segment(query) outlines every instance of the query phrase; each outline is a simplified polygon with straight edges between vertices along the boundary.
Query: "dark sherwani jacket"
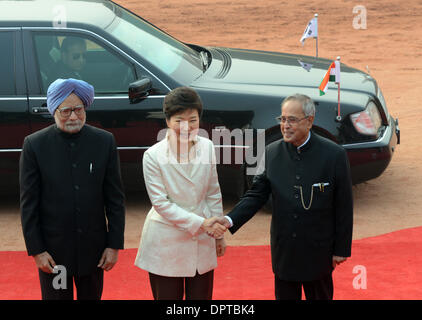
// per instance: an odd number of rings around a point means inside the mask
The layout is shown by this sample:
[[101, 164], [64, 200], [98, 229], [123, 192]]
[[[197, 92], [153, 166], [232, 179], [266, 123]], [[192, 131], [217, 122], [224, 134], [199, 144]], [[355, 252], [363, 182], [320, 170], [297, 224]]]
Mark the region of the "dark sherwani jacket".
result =
[[88, 125], [84, 126], [81, 131], [75, 134], [68, 134], [58, 129], [55, 124], [26, 137], [24, 143], [20, 161], [21, 219], [26, 246], [29, 255], [35, 255], [47, 251], [52, 257], [56, 264], [65, 266], [68, 275], [86, 275], [95, 271], [105, 247], [123, 250], [125, 217], [124, 196], [121, 179], [119, 158], [114, 138], [111, 133]]
[[[228, 215], [232, 219], [234, 224], [230, 230], [233, 234], [256, 213], [267, 201], [271, 193], [273, 208], [271, 226], [271, 243], [272, 265], [273, 271], [280, 279], [290, 281], [311, 281], [320, 279], [332, 272], [332, 255], [347, 257], [351, 255], [351, 250], [353, 219], [353, 198], [349, 164], [346, 152], [342, 147], [327, 139], [312, 133], [310, 139], [299, 151], [292, 144], [279, 140], [274, 142], [267, 146], [265, 156], [265, 169], [263, 173], [255, 176], [251, 187]], [[328, 183], [323, 189], [313, 184]], [[303, 208], [310, 206], [309, 211]], [[313, 192], [311, 201], [312, 188]]]

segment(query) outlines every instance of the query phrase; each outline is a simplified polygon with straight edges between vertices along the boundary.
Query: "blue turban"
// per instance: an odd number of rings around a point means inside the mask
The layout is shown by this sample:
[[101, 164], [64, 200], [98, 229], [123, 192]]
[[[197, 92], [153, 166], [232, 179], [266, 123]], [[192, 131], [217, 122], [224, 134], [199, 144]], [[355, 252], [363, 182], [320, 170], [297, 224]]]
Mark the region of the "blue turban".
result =
[[71, 93], [76, 94], [83, 102], [85, 107], [89, 107], [92, 103], [94, 99], [94, 87], [86, 82], [82, 80], [73, 79], [72, 77], [68, 79], [58, 79], [51, 83], [47, 91], [47, 107], [51, 115], [53, 115], [55, 111]]

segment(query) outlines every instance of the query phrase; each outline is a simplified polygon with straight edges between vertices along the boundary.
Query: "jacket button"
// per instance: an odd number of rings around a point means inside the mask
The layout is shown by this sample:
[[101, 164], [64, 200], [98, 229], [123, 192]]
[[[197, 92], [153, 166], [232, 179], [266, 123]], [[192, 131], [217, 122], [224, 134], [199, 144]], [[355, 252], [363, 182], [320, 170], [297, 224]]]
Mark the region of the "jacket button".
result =
[[74, 141], [73, 143], [72, 141], [70, 144], [70, 147], [74, 147], [75, 145]]
[[79, 186], [77, 185], [75, 185], [74, 188], [75, 190], [79, 190]]
[[78, 228], [77, 231], [78, 233], [82, 233], [82, 229], [80, 228]]
[[77, 166], [76, 162], [75, 164], [74, 162], [72, 165], [72, 168], [76, 168]]
[[298, 196], [300, 195], [296, 194], [293, 196], [297, 199], [300, 197]]
[[298, 217], [297, 213], [296, 215], [295, 213], [293, 216], [294, 219], [297, 219]]
[[296, 175], [296, 180], [300, 180], [300, 176], [298, 175]]
[[292, 238], [296, 238], [297, 236], [297, 234], [296, 233], [292, 233]]

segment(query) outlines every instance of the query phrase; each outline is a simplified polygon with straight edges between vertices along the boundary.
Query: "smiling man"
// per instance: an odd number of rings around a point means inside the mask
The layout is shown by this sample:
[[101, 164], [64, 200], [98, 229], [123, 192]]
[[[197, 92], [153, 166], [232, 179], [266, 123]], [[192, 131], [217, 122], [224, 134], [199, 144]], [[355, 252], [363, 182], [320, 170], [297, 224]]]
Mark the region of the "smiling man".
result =
[[284, 138], [268, 145], [265, 152], [265, 169], [263, 173], [254, 177], [253, 184], [229, 214], [220, 220], [233, 234], [256, 213], [267, 201], [271, 193], [273, 209], [271, 227], [271, 243], [272, 265], [275, 276], [275, 299], [301, 300], [303, 288], [307, 299], [318, 299], [331, 300], [333, 296], [333, 287], [332, 272], [337, 264], [344, 262], [351, 254], [351, 249], [353, 218], [353, 200], [349, 165], [346, 152], [342, 147], [327, 139], [320, 137], [311, 131], [315, 113], [314, 102], [308, 97], [301, 94], [295, 94], [284, 99], [281, 106], [280, 127]]
[[[86, 120], [85, 109], [91, 105], [94, 99], [94, 88], [84, 81], [72, 79], [58, 79], [49, 86], [47, 94], [47, 108], [54, 117], [56, 123], [25, 138], [20, 161], [20, 181], [21, 213], [23, 232], [28, 254], [33, 256], [38, 269], [43, 299], [73, 299], [73, 280], [77, 290], [77, 298], [93, 300], [101, 298], [103, 286], [103, 271], [110, 271], [118, 259], [118, 249], [123, 249], [125, 212], [119, 159], [114, 138], [111, 133], [85, 124]], [[66, 284], [61, 284], [59, 288], [54, 286], [55, 266], [66, 271]]]

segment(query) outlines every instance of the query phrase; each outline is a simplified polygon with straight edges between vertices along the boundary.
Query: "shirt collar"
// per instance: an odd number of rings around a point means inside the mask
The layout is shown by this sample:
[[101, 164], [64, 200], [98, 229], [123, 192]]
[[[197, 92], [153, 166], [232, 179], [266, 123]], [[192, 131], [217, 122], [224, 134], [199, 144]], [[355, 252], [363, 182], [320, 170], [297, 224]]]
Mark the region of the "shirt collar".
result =
[[311, 132], [309, 130], [308, 135], [308, 137], [307, 138], [303, 144], [297, 147], [297, 152], [300, 153], [302, 148], [309, 142], [311, 136]]

